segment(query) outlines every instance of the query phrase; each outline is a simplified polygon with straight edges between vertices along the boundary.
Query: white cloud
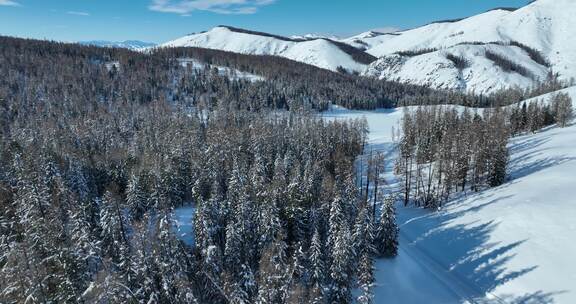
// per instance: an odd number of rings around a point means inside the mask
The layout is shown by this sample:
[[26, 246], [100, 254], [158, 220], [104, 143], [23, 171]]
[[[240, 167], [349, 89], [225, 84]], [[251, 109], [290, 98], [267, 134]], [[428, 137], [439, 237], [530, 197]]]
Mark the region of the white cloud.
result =
[[16, 2], [9, 0], [0, 0], [0, 6], [20, 6], [20, 4]]
[[67, 11], [66, 13], [71, 15], [84, 16], [90, 16], [90, 14], [86, 12], [76, 11]]
[[197, 10], [206, 11], [222, 14], [253, 14], [257, 12], [259, 8], [276, 2], [276, 0], [152, 0], [152, 3], [149, 5], [149, 9], [154, 11], [170, 13], [175, 13], [185, 15]]

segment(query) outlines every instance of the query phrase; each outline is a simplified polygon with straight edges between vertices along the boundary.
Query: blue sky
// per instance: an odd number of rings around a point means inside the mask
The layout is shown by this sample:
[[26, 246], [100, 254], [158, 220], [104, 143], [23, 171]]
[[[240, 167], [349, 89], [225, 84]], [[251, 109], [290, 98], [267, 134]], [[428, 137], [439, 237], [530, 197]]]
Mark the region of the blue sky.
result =
[[155, 42], [163, 42], [191, 33], [209, 29], [222, 24], [285, 35], [313, 33], [346, 36], [373, 29], [391, 27], [404, 29], [413, 27], [437, 20], [463, 17], [476, 14], [495, 7], [518, 7], [526, 4], [528, 0], [323, 0], [0, 0], [0, 35], [14, 36], [67, 41], [92, 40], [123, 40], [132, 39]]

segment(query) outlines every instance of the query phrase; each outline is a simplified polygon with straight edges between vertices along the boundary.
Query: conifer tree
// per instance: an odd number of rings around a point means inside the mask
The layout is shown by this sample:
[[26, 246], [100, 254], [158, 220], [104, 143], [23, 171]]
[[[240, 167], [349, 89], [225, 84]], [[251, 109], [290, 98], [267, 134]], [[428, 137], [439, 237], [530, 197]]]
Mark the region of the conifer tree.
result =
[[398, 228], [395, 219], [396, 218], [394, 205], [395, 201], [393, 196], [388, 196], [383, 203], [382, 206], [380, 218], [376, 228], [376, 233], [374, 243], [378, 254], [383, 257], [392, 257], [397, 255], [398, 245]]

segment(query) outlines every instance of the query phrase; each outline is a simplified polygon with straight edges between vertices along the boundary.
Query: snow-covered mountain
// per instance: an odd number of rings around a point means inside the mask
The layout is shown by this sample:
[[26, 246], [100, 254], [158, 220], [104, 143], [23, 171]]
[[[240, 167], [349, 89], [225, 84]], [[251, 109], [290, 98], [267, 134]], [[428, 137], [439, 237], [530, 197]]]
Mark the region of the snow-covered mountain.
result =
[[209, 31], [190, 35], [162, 44], [161, 47], [197, 47], [221, 50], [245, 54], [278, 56], [335, 71], [340, 67], [352, 72], [363, 72], [369, 63], [373, 62], [376, 58], [347, 44], [325, 38], [311, 39], [296, 39], [224, 26], [219, 26]]
[[383, 43], [392, 37], [399, 35], [394, 32], [388, 33], [384, 33], [376, 31], [369, 31], [351, 37], [338, 40], [341, 42], [346, 43], [355, 47], [362, 50], [368, 50]]
[[310, 35], [299, 37], [286, 37], [225, 26], [220, 26], [206, 32], [193, 34], [162, 44], [163, 47], [200, 47], [247, 54], [279, 56], [335, 71], [340, 67], [366, 76], [430, 86], [436, 88], [451, 89], [479, 93], [490, 93], [501, 89], [513, 87], [528, 88], [545, 79], [551, 72], [558, 73], [564, 81], [576, 78], [576, 69], [572, 68], [576, 63], [576, 27], [572, 19], [576, 12], [576, 0], [537, 0], [519, 9], [500, 8], [467, 18], [456, 20], [439, 21], [414, 29], [386, 33], [375, 31], [369, 31], [349, 38], [339, 39]]
[[[481, 94], [488, 93], [509, 87], [524, 87], [536, 85], [539, 80], [545, 80], [549, 71], [547, 67], [532, 60], [528, 54], [520, 47], [494, 44], [479, 45], [471, 44], [462, 44], [438, 50], [431, 50], [416, 56], [400, 54], [392, 54], [383, 56], [376, 62], [370, 65], [364, 75], [377, 77], [384, 79], [394, 80], [438, 88], [465, 91], [471, 91]], [[502, 67], [486, 56], [487, 53], [495, 54], [501, 58], [509, 58], [517, 65], [516, 70], [509, 71], [507, 65]]]
[[[540, 59], [539, 55], [548, 61], [551, 71], [559, 73], [562, 79], [568, 80], [576, 76], [576, 71], [573, 67], [576, 62], [576, 27], [572, 18], [576, 13], [576, 0], [538, 0], [518, 9], [496, 9], [474, 16], [460, 20], [442, 21], [429, 24], [422, 27], [380, 36], [376, 43], [373, 37], [356, 37], [350, 44], [357, 47], [365, 43], [367, 52], [377, 57], [384, 57], [369, 68], [367, 74], [442, 87], [457, 88], [478, 91], [489, 91], [502, 87], [518, 86], [525, 87], [532, 85], [535, 79], [531, 77], [525, 77], [513, 71], [502, 70], [481, 58], [487, 48], [494, 48], [493, 44], [481, 46], [478, 43], [505, 42], [519, 42], [519, 44], [498, 47], [498, 52], [511, 61], [532, 72], [536, 78], [541, 78], [545, 62]], [[442, 58], [445, 53], [454, 52], [460, 54], [470, 62], [470, 66], [460, 71], [450, 67], [450, 63]], [[419, 50], [438, 50], [399, 59], [393, 53], [412, 51], [418, 53]], [[463, 48], [459, 44], [469, 44]]]
[[91, 41], [82, 41], [78, 43], [85, 45], [89, 45], [101, 47], [110, 47], [125, 48], [133, 50], [141, 50], [147, 48], [152, 47], [156, 45], [155, 43], [145, 42], [136, 40], [116, 41], [95, 40]]

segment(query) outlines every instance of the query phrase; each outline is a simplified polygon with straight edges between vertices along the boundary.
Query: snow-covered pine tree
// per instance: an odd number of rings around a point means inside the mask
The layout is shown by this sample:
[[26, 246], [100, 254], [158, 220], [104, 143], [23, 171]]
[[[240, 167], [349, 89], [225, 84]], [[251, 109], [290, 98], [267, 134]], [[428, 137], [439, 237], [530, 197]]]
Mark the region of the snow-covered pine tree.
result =
[[374, 297], [373, 288], [375, 279], [374, 275], [373, 256], [369, 249], [362, 251], [358, 265], [357, 274], [358, 283], [361, 293], [357, 299], [357, 303], [362, 304], [370, 304], [374, 303]]
[[98, 204], [100, 208], [100, 222], [102, 246], [103, 253], [117, 262], [121, 255], [120, 246], [123, 245], [128, 245], [128, 236], [129, 220], [125, 211], [121, 206], [120, 201], [121, 199], [108, 190]]
[[402, 176], [403, 182], [404, 204], [405, 206], [409, 204], [412, 187], [412, 168], [413, 164], [414, 148], [416, 144], [414, 125], [412, 116], [406, 109], [403, 114], [402, 124], [402, 135], [399, 144], [399, 150], [400, 156], [395, 167], [395, 173]]
[[343, 202], [342, 198], [339, 193], [336, 193], [335, 196], [330, 205], [330, 209], [328, 225], [328, 236], [327, 245], [329, 248], [333, 248], [340, 231], [346, 222], [347, 222], [343, 211]]
[[317, 228], [314, 231], [309, 251], [310, 267], [311, 267], [310, 274], [310, 286], [311, 284], [310, 299], [311, 303], [324, 303], [326, 270], [325, 267], [325, 256], [323, 248], [323, 245], [320, 234]]
[[355, 258], [354, 261], [354, 265], [356, 265], [364, 251], [369, 251], [370, 254], [374, 254], [374, 248], [373, 244], [374, 240], [374, 226], [373, 224], [371, 206], [367, 205], [361, 209], [356, 218], [352, 238], [353, 254]]
[[259, 265], [258, 294], [255, 303], [261, 304], [272, 303], [283, 303], [287, 292], [288, 276], [289, 265], [287, 259], [287, 245], [285, 241], [285, 236], [284, 232], [280, 232], [277, 236], [274, 242], [267, 247], [262, 254]]
[[240, 235], [240, 229], [239, 224], [231, 220], [228, 223], [226, 227], [226, 241], [224, 253], [224, 266], [229, 275], [231, 279], [235, 280], [240, 271], [240, 267], [243, 263], [242, 244], [242, 238]]
[[132, 218], [137, 221], [140, 220], [148, 208], [148, 198], [146, 195], [145, 190], [141, 181], [140, 175], [133, 174], [131, 176], [126, 189], [126, 203], [128, 208], [130, 208]]
[[387, 196], [383, 203], [381, 210], [380, 219], [376, 227], [376, 233], [374, 243], [376, 249], [379, 255], [383, 257], [392, 257], [397, 255], [398, 243], [398, 227], [396, 223], [395, 205], [395, 200], [393, 196]]
[[339, 223], [340, 228], [336, 230], [337, 234], [332, 247], [332, 263], [330, 269], [331, 286], [330, 295], [330, 303], [345, 304], [350, 303], [352, 298], [351, 291], [351, 283], [352, 279], [351, 270], [352, 255], [350, 242], [351, 240], [349, 229], [344, 222]]

